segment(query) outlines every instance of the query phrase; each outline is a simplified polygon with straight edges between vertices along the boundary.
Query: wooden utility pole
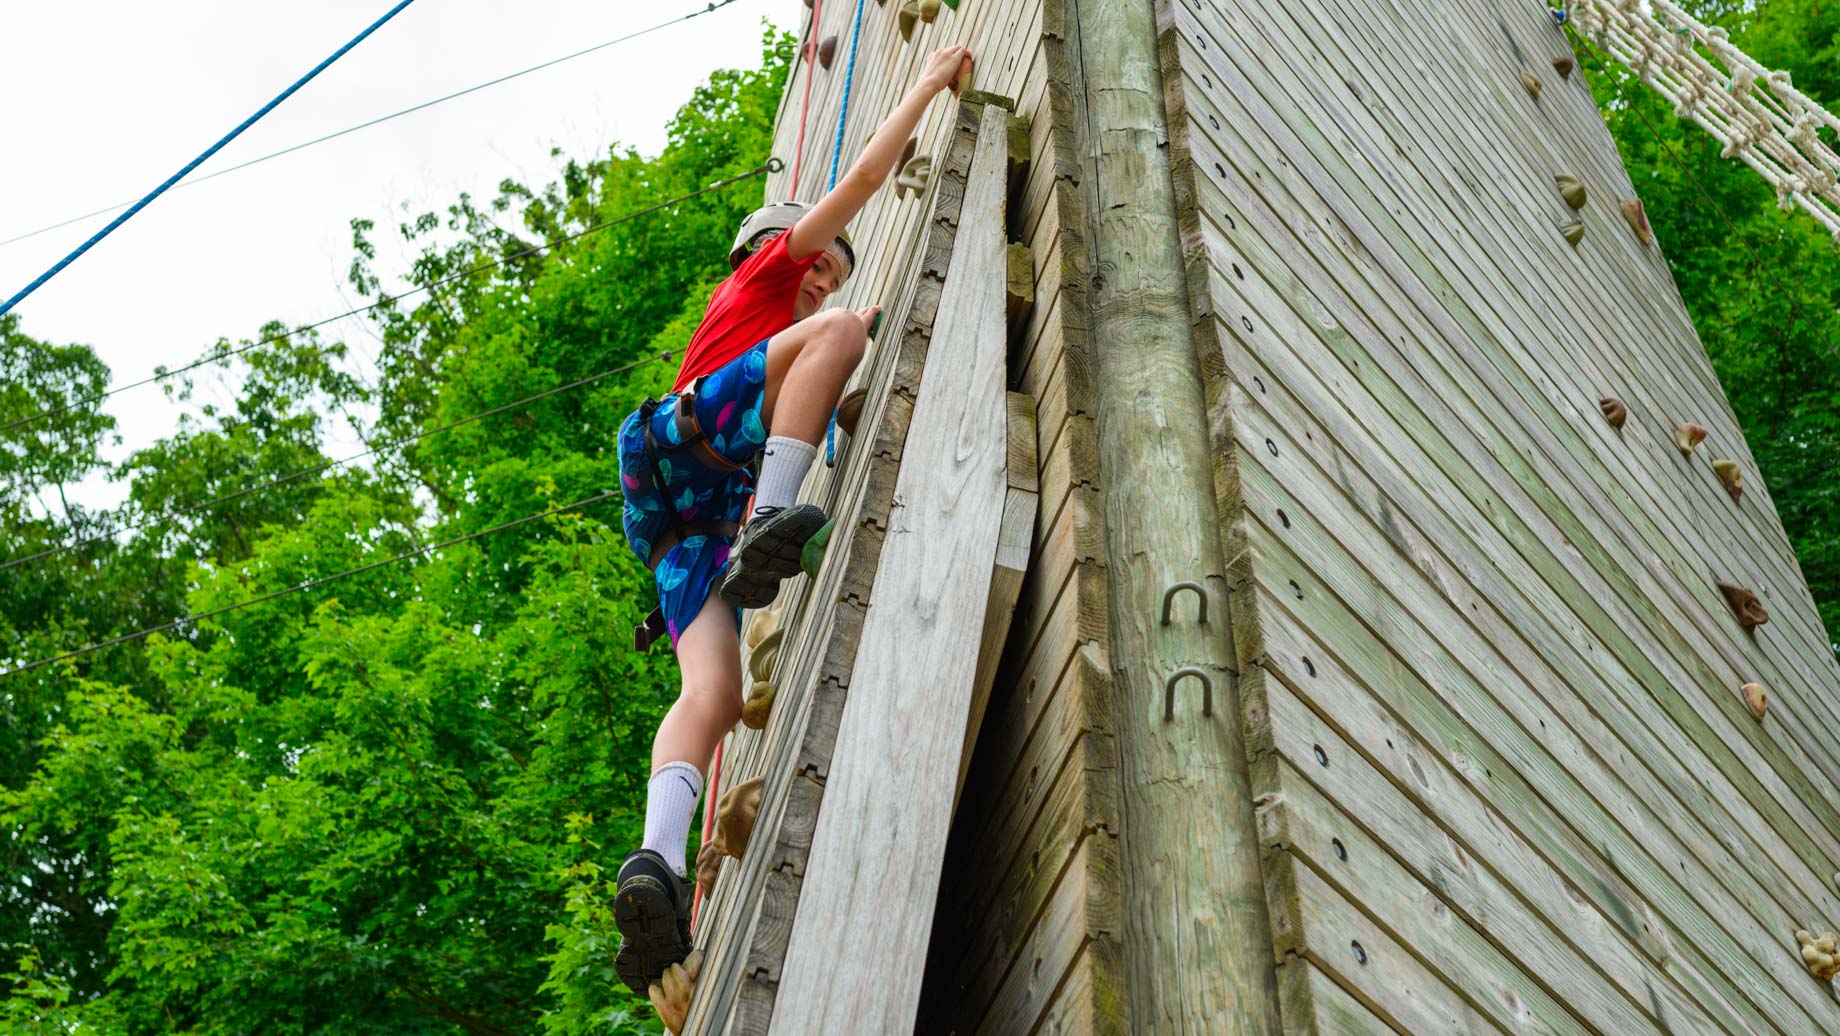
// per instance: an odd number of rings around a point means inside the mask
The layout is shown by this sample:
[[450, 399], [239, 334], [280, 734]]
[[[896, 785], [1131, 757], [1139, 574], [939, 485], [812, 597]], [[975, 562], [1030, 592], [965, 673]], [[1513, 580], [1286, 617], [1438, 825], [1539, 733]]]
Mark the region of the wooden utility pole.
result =
[[[1113, 705], [1119, 755], [1123, 915], [1130, 1030], [1139, 1033], [1275, 1033], [1279, 1030], [1272, 949], [1240, 723], [1209, 435], [1185, 283], [1151, 0], [1065, 0], [1074, 124], [1086, 201], [1090, 309], [1109, 588]], [[1177, 686], [1172, 719], [1165, 712], [1165, 681], [1183, 667], [1197, 667], [1211, 683], [1211, 715], [1194, 675]], [[1188, 580], [1201, 584], [1208, 602], [1203, 624], [1194, 593], [1181, 593], [1169, 626], [1161, 623], [1166, 589]]]

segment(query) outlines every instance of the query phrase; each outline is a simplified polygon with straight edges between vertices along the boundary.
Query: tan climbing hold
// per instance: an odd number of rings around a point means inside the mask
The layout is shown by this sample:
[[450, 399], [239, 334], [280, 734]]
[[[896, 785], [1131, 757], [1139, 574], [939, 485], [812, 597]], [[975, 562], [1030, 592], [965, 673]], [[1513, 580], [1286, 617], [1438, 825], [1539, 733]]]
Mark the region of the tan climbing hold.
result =
[[1723, 483], [1729, 495], [1734, 502], [1739, 502], [1743, 491], [1742, 478], [1742, 470], [1737, 462], [1727, 459], [1714, 459], [1713, 468]]
[[741, 859], [745, 852], [757, 817], [764, 781], [764, 777], [757, 777], [733, 787], [723, 794], [718, 804], [715, 835], [712, 841], [716, 853]]
[[1748, 631], [1769, 622], [1769, 614], [1755, 593], [1749, 589], [1729, 582], [1719, 582], [1717, 586], [1729, 604], [1741, 626]]
[[766, 634], [750, 651], [748, 659], [749, 674], [757, 681], [771, 680], [776, 666], [778, 653], [783, 641], [784, 633], [783, 629], [775, 628]]
[[897, 186], [914, 191], [917, 195], [925, 192], [929, 184], [932, 171], [932, 160], [929, 156], [921, 155], [912, 158], [903, 166], [897, 177]]
[[1690, 455], [1698, 444], [1707, 437], [1708, 431], [1704, 426], [1691, 422], [1684, 422], [1677, 426], [1676, 442], [1678, 448], [1683, 455]]
[[1566, 174], [1557, 174], [1554, 179], [1562, 197], [1573, 210], [1581, 210], [1587, 202], [1587, 194], [1585, 186], [1576, 178]]
[[685, 1025], [695, 985], [702, 963], [701, 951], [693, 951], [684, 962], [671, 965], [658, 982], [651, 983], [648, 988], [648, 996], [667, 1031], [673, 1034], [679, 1034]]
[[698, 852], [695, 865], [697, 886], [703, 898], [707, 899], [712, 896], [723, 856], [717, 849], [713, 841], [703, 843]]
[[1551, 65], [1562, 78], [1568, 79], [1574, 68], [1574, 59], [1569, 56], [1565, 56], [1552, 59]]
[[[917, 137], [910, 137], [905, 146], [897, 166], [898, 169], [903, 168], [913, 159], [917, 148]], [[897, 199], [905, 198], [908, 188], [901, 183], [897, 177], [895, 191]]]
[[1600, 400], [1600, 408], [1607, 422], [1614, 428], [1619, 430], [1627, 420], [1627, 408], [1621, 400], [1614, 397], [1605, 397]]
[[760, 680], [752, 685], [742, 711], [741, 718], [743, 725], [754, 730], [763, 730], [767, 722], [776, 694], [776, 684], [770, 680]]
[[918, 0], [918, 13], [920, 21], [929, 24], [934, 22], [942, 6], [941, 0]]
[[1643, 203], [1640, 199], [1628, 199], [1621, 202], [1621, 211], [1637, 237], [1640, 243], [1646, 246], [1652, 244], [1653, 238], [1652, 227], [1646, 215]]
[[1530, 72], [1522, 72], [1521, 77], [1524, 85], [1531, 96], [1537, 100], [1541, 94], [1542, 86], [1541, 80]]
[[1583, 239], [1585, 231], [1585, 224], [1579, 220], [1574, 220], [1560, 227], [1562, 235], [1570, 245], [1576, 248]]
[[838, 427], [852, 436], [856, 434], [863, 408], [868, 394], [866, 388], [858, 388], [845, 395], [837, 406], [836, 419]]
[[1833, 932], [1828, 932], [1818, 937], [1805, 930], [1799, 930], [1795, 933], [1803, 961], [1815, 977], [1825, 982], [1831, 982], [1836, 974], [1840, 972], [1840, 947]]
[[897, 20], [900, 33], [904, 41], [911, 42], [914, 29], [920, 17], [920, 9], [917, 0], [906, 0], [899, 9], [897, 13]]
[[1761, 684], [1753, 682], [1742, 685], [1741, 691], [1747, 706], [1755, 719], [1760, 721], [1764, 719], [1767, 711], [1768, 703], [1767, 689]]
[[779, 628], [779, 613], [776, 609], [755, 611], [749, 623], [745, 637], [745, 641], [750, 650], [758, 646], [765, 637]]
[[972, 88], [972, 77], [973, 71], [971, 62], [967, 60], [962, 63], [954, 84], [953, 91], [954, 96], [962, 96], [968, 90]]

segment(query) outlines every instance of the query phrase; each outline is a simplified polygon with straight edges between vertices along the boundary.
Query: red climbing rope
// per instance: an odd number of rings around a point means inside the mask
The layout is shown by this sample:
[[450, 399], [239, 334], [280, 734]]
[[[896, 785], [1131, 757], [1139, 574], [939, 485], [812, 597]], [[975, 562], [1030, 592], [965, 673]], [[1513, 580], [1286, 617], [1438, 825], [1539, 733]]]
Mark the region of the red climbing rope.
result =
[[[797, 193], [811, 88], [814, 78], [810, 66], [812, 62], [806, 59], [805, 78], [796, 146], [792, 166], [792, 188], [790, 200], [797, 200]], [[823, 0], [812, 0], [813, 15], [811, 20], [806, 44], [801, 46], [801, 57], [805, 46], [815, 47]]]

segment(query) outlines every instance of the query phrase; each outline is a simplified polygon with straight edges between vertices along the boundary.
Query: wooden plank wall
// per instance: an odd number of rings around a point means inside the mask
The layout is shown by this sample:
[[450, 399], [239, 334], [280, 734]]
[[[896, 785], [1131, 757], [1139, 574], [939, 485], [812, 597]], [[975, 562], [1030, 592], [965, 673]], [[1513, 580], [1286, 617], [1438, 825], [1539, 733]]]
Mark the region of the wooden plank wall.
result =
[[[952, 227], [975, 214], [958, 212], [963, 170], [981, 106], [941, 97], [929, 110], [919, 129], [917, 153], [934, 156], [943, 217], [928, 220], [934, 197], [897, 199], [890, 183], [851, 226], [860, 265], [835, 304], [855, 308], [879, 302], [889, 308], [882, 341], [874, 344], [855, 382], [871, 389], [862, 425], [876, 437], [850, 446], [847, 460], [833, 471], [817, 466], [801, 497], [862, 518], [833, 546], [817, 585], [794, 579], [782, 593], [788, 631], [776, 668], [784, 676], [772, 719], [762, 733], [739, 730], [726, 741], [724, 785], [764, 774], [767, 778], [759, 820], [745, 860], [726, 860], [695, 940], [708, 956], [685, 1031], [691, 1033], [800, 1032], [797, 1021], [773, 1017], [774, 999], [791, 923], [865, 606], [870, 599], [886, 517], [943, 275], [948, 275]], [[1010, 203], [1010, 239], [1032, 244], [1036, 303], [1017, 342], [1045, 346], [1011, 354], [1012, 370], [1024, 355], [1046, 365], [1010, 386], [1040, 399], [1042, 465], [1052, 475], [1042, 483], [1043, 514], [1065, 502], [1071, 480], [1067, 445], [1051, 457], [1052, 437], [1067, 411], [1064, 390], [1046, 386], [1059, 355], [1057, 291], [1055, 221], [1044, 212], [1054, 194], [1039, 6], [1032, 0], [969, 0], [903, 42], [896, 27], [897, 3], [864, 3], [839, 174], [913, 82], [930, 50], [965, 43], [978, 55], [974, 87], [1017, 101], [1012, 173], [1026, 180]], [[839, 37], [831, 69], [799, 62], [781, 100], [774, 151], [787, 169], [769, 178], [765, 198], [816, 201], [828, 185], [856, 5], [845, 0], [828, 0], [807, 38]], [[806, 77], [813, 79], [798, 184], [791, 177]], [[956, 924], [962, 913], [950, 906], [938, 918]]]
[[[1840, 676], [1773, 506], [1656, 247], [1640, 244], [1617, 209], [1634, 192], [1579, 72], [1562, 79], [1550, 60], [1570, 53], [1545, 4], [1526, 0], [1162, 0], [1160, 48], [1195, 325], [1217, 449], [1244, 712], [1287, 1029], [1299, 1032], [1800, 1033], [1840, 1031], [1840, 1007], [1800, 963], [1793, 932], [1840, 922]], [[1769, 624], [1746, 634], [1714, 587], [1722, 579], [1755, 588], [1772, 612]], [[1552, 184], [1562, 172], [1586, 184], [1585, 239], [1574, 250], [1558, 230], [1573, 215]], [[1710, 468], [1714, 456], [1738, 460], [1748, 489], [1734, 505]], [[1711, 429], [1701, 450], [1683, 458], [1672, 439], [1680, 420]], [[1753, 720], [1738, 691], [1749, 680], [1771, 689], [1768, 717]], [[1619, 433], [1599, 415], [1599, 397], [1621, 397], [1632, 415]]]

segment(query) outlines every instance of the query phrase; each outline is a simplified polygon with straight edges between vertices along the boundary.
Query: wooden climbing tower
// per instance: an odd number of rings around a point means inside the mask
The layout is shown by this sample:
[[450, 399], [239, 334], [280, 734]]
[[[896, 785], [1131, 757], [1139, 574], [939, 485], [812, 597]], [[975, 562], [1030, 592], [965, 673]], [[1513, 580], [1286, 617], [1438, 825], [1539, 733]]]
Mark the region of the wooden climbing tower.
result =
[[697, 925], [703, 957], [686, 1033], [1802, 1033], [1840, 1031], [1819, 937], [1840, 922], [1840, 674], [1769, 496], [1675, 289], [1562, 32], [1538, 0], [966, 0], [924, 21], [917, 4], [819, 0], [807, 34], [832, 60], [799, 63], [783, 101], [775, 154], [801, 159], [768, 184], [767, 198], [813, 200], [912, 81], [929, 49], [966, 42], [979, 57], [973, 93], [935, 107], [914, 143], [914, 190], [884, 191], [853, 227], [861, 263], [840, 304], [885, 304], [889, 316], [859, 375], [863, 414], [804, 490], [839, 518], [817, 578], [788, 584], [748, 664], [774, 699], [760, 729], [738, 730], [724, 747], [723, 786], [761, 778], [759, 815], [739, 857], [705, 860], [714, 885]]

